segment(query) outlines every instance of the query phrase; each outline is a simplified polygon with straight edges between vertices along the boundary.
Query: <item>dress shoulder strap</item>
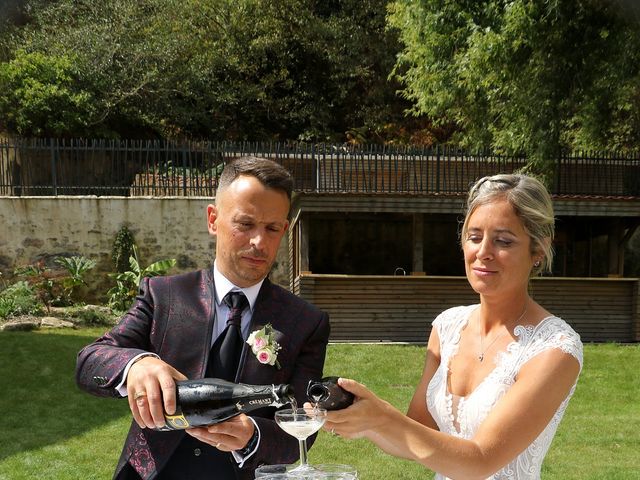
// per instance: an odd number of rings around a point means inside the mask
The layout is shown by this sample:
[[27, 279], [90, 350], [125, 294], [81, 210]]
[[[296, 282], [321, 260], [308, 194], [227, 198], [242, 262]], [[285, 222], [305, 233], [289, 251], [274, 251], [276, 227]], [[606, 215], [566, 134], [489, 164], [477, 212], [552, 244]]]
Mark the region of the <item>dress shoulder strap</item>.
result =
[[521, 346], [516, 362], [514, 362], [514, 369], [519, 370], [522, 365], [537, 355], [549, 349], [556, 348], [575, 357], [578, 361], [581, 369], [583, 364], [583, 347], [579, 336], [575, 330], [559, 317], [549, 316], [544, 319], [537, 325], [517, 326], [514, 332], [519, 338], [519, 342]]
[[439, 314], [433, 322], [432, 326], [437, 329], [438, 334], [443, 355], [447, 352], [449, 348], [456, 348], [459, 342], [461, 330], [468, 322], [469, 317], [477, 305], [469, 305], [467, 306], [459, 306], [450, 308]]

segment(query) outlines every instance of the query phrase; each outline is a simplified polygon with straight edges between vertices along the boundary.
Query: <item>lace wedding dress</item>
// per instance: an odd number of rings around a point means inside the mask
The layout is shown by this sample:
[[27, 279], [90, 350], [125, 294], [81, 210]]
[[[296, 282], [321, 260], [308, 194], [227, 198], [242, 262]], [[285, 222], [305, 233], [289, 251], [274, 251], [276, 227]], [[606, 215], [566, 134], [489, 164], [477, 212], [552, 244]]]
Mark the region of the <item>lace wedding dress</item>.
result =
[[[427, 391], [427, 408], [438, 425], [440, 431], [463, 438], [470, 439], [496, 403], [509, 389], [514, 382], [521, 367], [529, 360], [541, 352], [553, 348], [557, 348], [576, 357], [582, 369], [582, 344], [578, 334], [563, 320], [554, 316], [547, 317], [536, 326], [517, 326], [514, 331], [517, 340], [509, 344], [507, 351], [501, 352], [495, 357], [495, 367], [473, 392], [464, 397], [452, 395], [447, 389], [448, 369], [450, 360], [457, 352], [461, 331], [467, 324], [470, 315], [477, 305], [450, 308], [442, 313], [433, 321], [433, 327], [437, 329], [440, 341], [441, 361], [440, 366], [429, 383]], [[568, 396], [561, 404], [549, 423], [537, 438], [520, 454], [511, 462], [488, 479], [494, 480], [507, 480], [540, 479], [541, 465], [569, 401], [575, 389], [575, 383]], [[447, 478], [437, 473], [435, 479], [440, 480]]]

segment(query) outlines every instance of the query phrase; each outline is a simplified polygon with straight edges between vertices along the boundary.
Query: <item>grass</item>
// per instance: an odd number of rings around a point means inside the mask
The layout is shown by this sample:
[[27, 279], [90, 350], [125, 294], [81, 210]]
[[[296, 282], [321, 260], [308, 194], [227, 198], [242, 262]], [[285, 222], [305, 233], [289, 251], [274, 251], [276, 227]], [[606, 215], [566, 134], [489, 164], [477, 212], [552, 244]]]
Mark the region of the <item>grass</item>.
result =
[[[77, 351], [103, 332], [101, 328], [68, 331], [0, 332], [0, 377], [3, 383], [0, 398], [1, 425], [0, 430], [0, 480], [16, 480], [38, 478], [87, 480], [111, 478], [130, 420], [127, 402], [120, 400], [95, 398], [78, 390], [75, 385], [73, 375]], [[640, 443], [640, 345], [601, 344], [585, 346], [585, 367], [575, 395], [570, 404], [543, 467], [543, 479], [636, 479], [640, 470], [640, 459], [637, 448]], [[422, 369], [425, 347], [400, 345], [341, 345], [330, 345], [325, 374], [348, 376], [357, 379], [402, 410], [406, 409]], [[348, 441], [321, 432], [309, 455], [311, 463], [347, 463], [356, 466], [363, 480], [430, 479], [432, 474], [420, 466], [388, 456], [364, 440]]]

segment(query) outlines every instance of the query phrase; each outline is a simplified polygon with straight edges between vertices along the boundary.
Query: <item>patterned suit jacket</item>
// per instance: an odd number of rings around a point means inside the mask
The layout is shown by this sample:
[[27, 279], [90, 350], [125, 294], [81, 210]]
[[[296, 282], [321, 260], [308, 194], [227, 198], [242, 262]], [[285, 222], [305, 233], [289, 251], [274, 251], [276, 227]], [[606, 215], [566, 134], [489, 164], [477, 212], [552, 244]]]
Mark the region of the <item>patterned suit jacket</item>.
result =
[[[116, 390], [128, 361], [142, 352], [152, 352], [191, 379], [202, 378], [207, 366], [215, 314], [213, 271], [209, 269], [173, 276], [146, 278], [141, 282], [139, 294], [133, 306], [114, 328], [79, 352], [76, 369], [76, 381], [80, 388], [94, 395], [120, 397]], [[255, 331], [268, 323], [272, 324], [277, 341], [281, 346], [278, 357], [281, 368], [259, 363], [248, 345], [244, 344], [236, 379], [238, 383], [257, 384], [292, 384], [299, 406], [306, 400], [306, 387], [309, 379], [321, 379], [330, 329], [328, 315], [296, 296], [265, 279], [256, 301], [249, 331]], [[186, 433], [182, 431], [162, 432], [141, 428], [133, 421], [113, 478], [117, 477], [128, 461], [144, 479], [153, 479], [162, 468]], [[245, 463], [242, 469], [236, 468], [237, 479], [254, 479], [253, 472], [258, 465], [266, 463], [294, 463], [298, 456], [297, 441], [279, 428], [273, 419], [274, 408], [266, 408], [249, 413], [260, 428], [262, 437], [258, 449]]]

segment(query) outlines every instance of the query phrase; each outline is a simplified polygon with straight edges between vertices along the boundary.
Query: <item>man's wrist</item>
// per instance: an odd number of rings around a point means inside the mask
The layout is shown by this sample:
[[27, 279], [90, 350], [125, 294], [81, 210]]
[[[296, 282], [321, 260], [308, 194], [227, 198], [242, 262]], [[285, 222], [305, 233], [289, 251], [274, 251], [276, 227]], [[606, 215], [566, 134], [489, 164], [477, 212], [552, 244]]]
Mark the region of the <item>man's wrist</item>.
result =
[[127, 392], [126, 383], [129, 370], [133, 364], [142, 358], [149, 356], [152, 356], [156, 358], [160, 358], [157, 354], [149, 352], [142, 352], [131, 359], [127, 364], [122, 375], [122, 377], [119, 383], [114, 389], [119, 393], [121, 397], [127, 397]]
[[237, 451], [239, 455], [245, 457], [254, 451], [258, 443], [259, 437], [257, 425], [254, 429], [252, 436], [247, 443], [245, 447]]

